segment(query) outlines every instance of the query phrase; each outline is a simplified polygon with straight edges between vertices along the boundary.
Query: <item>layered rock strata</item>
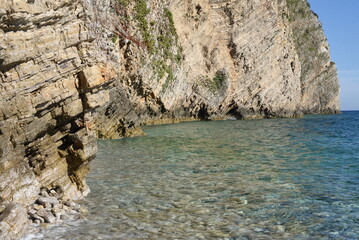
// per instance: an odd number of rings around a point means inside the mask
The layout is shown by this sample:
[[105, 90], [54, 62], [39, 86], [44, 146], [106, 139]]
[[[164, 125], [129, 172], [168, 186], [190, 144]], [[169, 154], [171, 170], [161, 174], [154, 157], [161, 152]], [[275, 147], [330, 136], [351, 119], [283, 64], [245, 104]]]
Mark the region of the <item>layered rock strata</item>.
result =
[[132, 1], [58, 0], [49, 2], [44, 0], [2, 0], [0, 4], [0, 227], [0, 238], [14, 239], [23, 235], [29, 222], [28, 207], [37, 201], [41, 192], [57, 188], [61, 193], [61, 201], [80, 199], [90, 191], [84, 179], [89, 169], [88, 164], [96, 155], [96, 138], [117, 138], [142, 134], [139, 128], [141, 124], [172, 122], [183, 120], [202, 120], [232, 118], [296, 117], [306, 113], [335, 113], [339, 111], [338, 95], [339, 89], [335, 66], [330, 60], [328, 45], [318, 20], [305, 0], [286, 0], [249, 1], [239, 0]]
[[339, 89], [336, 66], [330, 59], [329, 45], [322, 29], [321, 23], [317, 20], [315, 21], [318, 17], [315, 13], [311, 11], [309, 4], [305, 1], [301, 1], [287, 0], [288, 12], [288, 16], [292, 30], [295, 47], [297, 51], [301, 65], [300, 83], [301, 85], [301, 108], [303, 113], [335, 113], [339, 111]]

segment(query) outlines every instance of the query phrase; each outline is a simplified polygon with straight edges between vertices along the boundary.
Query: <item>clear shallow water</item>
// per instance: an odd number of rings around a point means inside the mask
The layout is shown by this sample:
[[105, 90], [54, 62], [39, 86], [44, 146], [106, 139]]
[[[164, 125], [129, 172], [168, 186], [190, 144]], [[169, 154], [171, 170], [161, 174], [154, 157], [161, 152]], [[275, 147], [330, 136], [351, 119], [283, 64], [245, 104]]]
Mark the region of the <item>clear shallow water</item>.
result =
[[233, 121], [194, 122], [171, 125], [145, 127], [146, 137], [107, 141], [99, 141], [99, 152], [97, 157], [92, 163], [92, 170], [88, 177], [88, 183], [93, 192], [81, 203], [90, 210], [83, 220], [78, 220], [44, 230], [31, 239], [295, 239], [359, 239], [359, 112], [346, 112], [339, 115], [329, 115], [307, 116], [302, 119], [276, 119]]

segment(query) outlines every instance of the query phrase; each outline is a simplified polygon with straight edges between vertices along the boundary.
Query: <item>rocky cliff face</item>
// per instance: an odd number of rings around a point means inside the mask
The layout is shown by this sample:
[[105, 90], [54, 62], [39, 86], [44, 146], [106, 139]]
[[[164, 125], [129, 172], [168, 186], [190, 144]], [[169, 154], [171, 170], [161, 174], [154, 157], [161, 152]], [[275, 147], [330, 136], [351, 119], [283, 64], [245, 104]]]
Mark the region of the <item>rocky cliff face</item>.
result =
[[301, 108], [304, 113], [334, 113], [339, 111], [339, 89], [336, 66], [330, 59], [329, 46], [320, 23], [317, 19], [317, 15], [311, 11], [309, 6], [306, 1], [287, 0], [287, 5], [289, 10], [288, 15], [293, 34], [293, 37], [301, 65], [300, 83], [301, 87]]
[[231, 118], [296, 117], [306, 113], [335, 113], [339, 112], [338, 93], [339, 89], [335, 66], [330, 60], [328, 45], [317, 17], [311, 11], [306, 0], [279, 0], [257, 1], [235, 0], [176, 0], [172, 1], [84, 0], [1, 0], [0, 5], [0, 216], [0, 236], [10, 239], [17, 238], [23, 234], [29, 221], [27, 217], [27, 207], [38, 199], [41, 189], [61, 191], [63, 200], [80, 198], [90, 192], [84, 180], [89, 168], [88, 163], [96, 155], [96, 138], [117, 138], [142, 134], [139, 125], [152, 123]]

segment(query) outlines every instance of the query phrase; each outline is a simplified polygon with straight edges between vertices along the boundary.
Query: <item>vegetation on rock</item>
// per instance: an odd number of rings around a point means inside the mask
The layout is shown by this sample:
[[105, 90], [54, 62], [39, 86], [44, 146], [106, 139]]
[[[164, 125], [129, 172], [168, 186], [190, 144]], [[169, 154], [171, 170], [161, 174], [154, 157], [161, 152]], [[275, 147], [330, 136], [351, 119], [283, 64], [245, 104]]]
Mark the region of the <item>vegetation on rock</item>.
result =
[[135, 19], [137, 20], [139, 28], [141, 32], [143, 40], [146, 46], [150, 52], [154, 52], [154, 44], [155, 46], [154, 40], [151, 35], [149, 31], [149, 27], [148, 22], [146, 16], [150, 13], [150, 9], [147, 8], [147, 5], [145, 0], [136, 0], [136, 3], [134, 8], [136, 12]]

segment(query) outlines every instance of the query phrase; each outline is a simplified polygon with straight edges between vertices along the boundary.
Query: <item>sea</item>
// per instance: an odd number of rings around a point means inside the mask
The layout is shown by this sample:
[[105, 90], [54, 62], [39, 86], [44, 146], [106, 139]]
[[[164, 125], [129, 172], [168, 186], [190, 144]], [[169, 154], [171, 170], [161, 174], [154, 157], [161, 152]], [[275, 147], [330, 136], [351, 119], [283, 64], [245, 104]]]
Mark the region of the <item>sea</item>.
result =
[[219, 239], [242, 240], [283, 239], [318, 240], [323, 239], [359, 240], [359, 112], [347, 112], [335, 115], [308, 115], [303, 118], [289, 119], [272, 119], [187, 122], [169, 125], [147, 126], [143, 128], [147, 136], [115, 140], [98, 140], [99, 150], [97, 157], [91, 162], [91, 170], [86, 180], [92, 192], [80, 203], [89, 211], [78, 219], [41, 229], [40, 233], [29, 235], [27, 239], [186, 239]]

